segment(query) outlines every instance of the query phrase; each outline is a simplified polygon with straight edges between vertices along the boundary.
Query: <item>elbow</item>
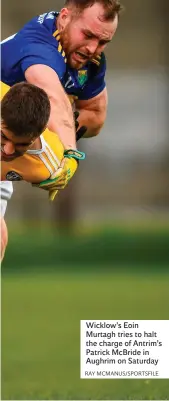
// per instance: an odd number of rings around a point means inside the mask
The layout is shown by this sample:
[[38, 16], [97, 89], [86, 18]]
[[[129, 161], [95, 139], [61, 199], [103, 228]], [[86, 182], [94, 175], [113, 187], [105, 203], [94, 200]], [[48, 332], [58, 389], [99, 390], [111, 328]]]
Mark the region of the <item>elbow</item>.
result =
[[96, 125], [98, 126], [94, 128], [92, 132], [92, 135], [93, 137], [98, 136], [101, 131], [101, 130], [103, 126], [103, 124], [101, 125], [102, 124], [98, 125]]
[[98, 123], [92, 127], [88, 128], [88, 129], [86, 133], [85, 135], [84, 133], [84, 138], [87, 138], [94, 137], [98, 136], [104, 124], [104, 122], [103, 122], [99, 124]]
[[84, 134], [84, 138], [87, 138], [94, 137], [98, 136], [102, 129], [104, 125], [105, 121], [105, 115], [103, 118], [103, 114], [102, 116], [98, 116], [95, 120], [95, 121], [92, 122], [94, 123], [90, 125], [92, 126], [89, 126], [87, 131], [85, 135]]
[[103, 115], [103, 113], [101, 116], [97, 116], [98, 118], [96, 120], [96, 124], [93, 130], [93, 136], [97, 136], [101, 131], [104, 125], [106, 117], [106, 114]]

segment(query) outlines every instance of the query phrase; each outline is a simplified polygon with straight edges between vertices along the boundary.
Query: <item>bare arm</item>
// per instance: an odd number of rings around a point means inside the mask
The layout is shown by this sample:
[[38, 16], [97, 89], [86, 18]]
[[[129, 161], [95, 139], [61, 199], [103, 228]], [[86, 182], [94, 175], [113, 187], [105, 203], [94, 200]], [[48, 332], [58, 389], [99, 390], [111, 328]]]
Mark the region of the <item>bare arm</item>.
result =
[[107, 105], [108, 101], [107, 96], [107, 89], [105, 88], [100, 94], [93, 98], [88, 100], [77, 100], [76, 103], [76, 108], [80, 113], [78, 120], [79, 122], [79, 127], [84, 126], [86, 126], [88, 129], [84, 136], [85, 137], [89, 137], [96, 136], [100, 131], [105, 121], [107, 112]]
[[4, 257], [5, 251], [7, 246], [8, 240], [8, 233], [7, 226], [3, 217], [0, 217], [0, 221], [1, 233], [1, 263]]
[[73, 115], [71, 105], [67, 96], [65, 92], [55, 71], [50, 67], [45, 65], [37, 64], [29, 67], [25, 72], [25, 77], [28, 82], [37, 86], [45, 90], [49, 97], [51, 105], [51, 113], [48, 125], [48, 127], [51, 131], [56, 132], [59, 136], [61, 141], [66, 149], [71, 148], [76, 149], [75, 129], [74, 124]]

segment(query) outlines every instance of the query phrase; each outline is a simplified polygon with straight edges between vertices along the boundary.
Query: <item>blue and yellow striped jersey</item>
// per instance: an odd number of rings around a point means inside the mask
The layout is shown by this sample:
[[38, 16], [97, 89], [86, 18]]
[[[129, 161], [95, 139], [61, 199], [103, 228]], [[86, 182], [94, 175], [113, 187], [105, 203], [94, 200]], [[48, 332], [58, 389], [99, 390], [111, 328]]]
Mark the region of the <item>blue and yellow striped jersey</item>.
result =
[[11, 86], [14, 84], [25, 80], [25, 72], [31, 65], [38, 64], [43, 64], [52, 68], [57, 74], [67, 94], [73, 96], [77, 99], [82, 100], [86, 100], [96, 96], [105, 88], [105, 78], [106, 64], [105, 57], [103, 53], [95, 59], [89, 62], [82, 68], [78, 70], [69, 67], [64, 50], [61, 45], [60, 40], [60, 35], [57, 29], [57, 19], [58, 13], [52, 11], [41, 15], [34, 18], [30, 21], [17, 33], [3, 41], [1, 45], [1, 77], [2, 81]]

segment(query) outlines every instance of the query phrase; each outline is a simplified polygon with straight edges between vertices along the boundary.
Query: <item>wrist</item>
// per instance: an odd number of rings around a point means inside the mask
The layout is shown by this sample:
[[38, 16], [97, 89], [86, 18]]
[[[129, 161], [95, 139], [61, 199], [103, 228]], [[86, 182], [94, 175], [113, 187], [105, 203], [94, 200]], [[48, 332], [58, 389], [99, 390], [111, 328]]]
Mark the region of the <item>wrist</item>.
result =
[[71, 149], [76, 151], [77, 150], [77, 146], [78, 145], [74, 144], [75, 145], [72, 144], [64, 146], [64, 151], [71, 150]]
[[64, 153], [64, 157], [69, 158], [74, 158], [74, 159], [79, 161], [80, 160], [84, 160], [86, 156], [84, 152], [81, 152], [76, 149], [68, 148], [70, 149], [65, 149]]

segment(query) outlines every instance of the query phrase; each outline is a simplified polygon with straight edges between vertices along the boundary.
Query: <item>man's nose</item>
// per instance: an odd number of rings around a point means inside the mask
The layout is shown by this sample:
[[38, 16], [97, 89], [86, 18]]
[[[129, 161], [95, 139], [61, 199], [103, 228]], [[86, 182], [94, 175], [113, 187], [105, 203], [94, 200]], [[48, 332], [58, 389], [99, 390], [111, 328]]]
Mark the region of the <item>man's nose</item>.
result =
[[13, 143], [9, 141], [8, 140], [4, 146], [3, 145], [3, 150], [6, 155], [11, 155], [15, 153], [15, 147]]
[[87, 44], [86, 48], [89, 54], [92, 55], [96, 52], [98, 45], [98, 40], [96, 39], [92, 39], [94, 40], [89, 40], [91, 41]]

